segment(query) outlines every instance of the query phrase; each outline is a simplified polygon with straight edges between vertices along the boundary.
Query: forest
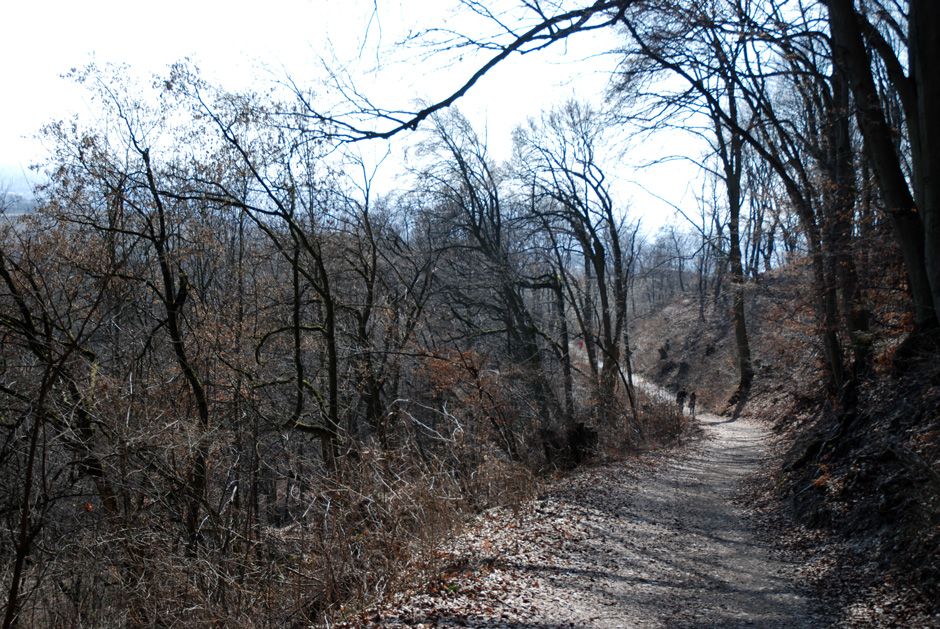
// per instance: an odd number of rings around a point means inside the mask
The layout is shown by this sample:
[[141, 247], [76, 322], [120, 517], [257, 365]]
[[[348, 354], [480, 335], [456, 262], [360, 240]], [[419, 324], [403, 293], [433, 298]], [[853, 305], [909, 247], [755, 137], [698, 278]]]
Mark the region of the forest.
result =
[[[700, 406], [738, 413], [788, 373], [768, 365], [803, 364], [805, 390], [788, 392], [824, 418], [824, 436], [806, 441], [791, 463], [815, 478], [864, 432], [878, 406], [873, 391], [924, 381], [911, 397], [936, 401], [940, 284], [940, 72], [940, 5], [931, 0], [574, 0], [502, 2], [459, 0], [463, 9], [491, 20], [492, 37], [450, 36], [434, 45], [482, 52], [487, 60], [451, 97], [406, 111], [384, 109], [349, 86], [339, 109], [299, 80], [274, 91], [230, 91], [203, 78], [195, 65], [183, 61], [153, 80], [137, 81], [126, 68], [90, 65], [71, 74], [101, 111], [94, 124], [58, 120], [41, 130], [49, 152], [32, 212], [0, 215], [0, 614], [3, 626], [313, 626], [434, 570], [434, 546], [469, 515], [529, 497], [541, 480], [588, 461], [666, 445], [689, 428], [688, 417], [639, 386], [641, 376], [655, 382], [670, 341], [646, 323], [673, 303], [686, 302], [699, 319], [727, 323], [731, 378], [724, 388], [698, 389]], [[514, 132], [512, 159], [498, 162], [489, 154], [485, 135], [459, 113], [460, 98], [498, 63], [601, 30], [617, 33], [616, 70], [601, 104], [574, 99], [551, 106]], [[612, 189], [625, 135], [639, 141], [662, 131], [688, 135], [707, 149], [693, 157], [703, 182], [696, 206], [656, 233]], [[415, 143], [400, 188], [376, 190], [376, 172], [358, 148], [405, 136]], [[936, 406], [916, 415], [917, 449], [903, 449], [929, 488], [939, 479]], [[934, 549], [918, 568], [936, 583], [940, 568]], [[936, 542], [939, 507], [922, 515]]]

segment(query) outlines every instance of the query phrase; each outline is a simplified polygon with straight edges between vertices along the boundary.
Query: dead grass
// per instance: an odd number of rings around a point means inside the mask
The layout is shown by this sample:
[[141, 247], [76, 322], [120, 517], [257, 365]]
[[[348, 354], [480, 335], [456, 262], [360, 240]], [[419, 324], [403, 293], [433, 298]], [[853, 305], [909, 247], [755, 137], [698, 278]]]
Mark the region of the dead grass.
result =
[[[246, 514], [232, 513], [227, 525], [192, 554], [188, 550], [172, 520], [158, 518], [156, 511], [131, 521], [111, 521], [74, 538], [49, 545], [57, 550], [29, 566], [25, 601], [19, 619], [21, 626], [94, 627], [258, 627], [262, 626], [301, 627], [324, 621], [352, 607], [383, 597], [437, 569], [433, 551], [443, 537], [470, 514], [494, 505], [516, 503], [533, 491], [535, 477], [525, 468], [496, 456], [485, 456], [467, 478], [460, 478], [445, 459], [426, 460], [411, 452], [382, 453], [376, 449], [361, 452], [334, 476], [309, 482], [298, 501], [306, 507], [287, 526], [241, 526]], [[0, 584], [8, 582], [8, 565], [0, 571]]]

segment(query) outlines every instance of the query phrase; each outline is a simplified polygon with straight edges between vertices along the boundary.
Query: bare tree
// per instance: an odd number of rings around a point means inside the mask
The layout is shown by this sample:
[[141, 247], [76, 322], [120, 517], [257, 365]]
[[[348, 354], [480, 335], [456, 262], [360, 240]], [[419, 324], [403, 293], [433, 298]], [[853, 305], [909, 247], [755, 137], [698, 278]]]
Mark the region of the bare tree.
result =
[[[4, 499], [0, 511], [6, 521], [12, 553], [1, 552], [10, 569], [4, 580], [8, 590], [3, 608], [3, 628], [16, 626], [21, 612], [24, 583], [40, 588], [47, 576], [42, 561], [36, 561], [34, 551], [38, 544], [58, 544], [61, 538], [74, 534], [75, 519], [65, 517], [63, 506], [86, 481], [93, 487], [105, 515], [114, 516], [120, 509], [114, 480], [105, 471], [91, 401], [95, 387], [95, 365], [97, 357], [89, 342], [105, 322], [101, 314], [116, 268], [109, 265], [95, 273], [87, 266], [101, 250], [89, 249], [68, 230], [37, 217], [3, 218], [0, 227], [0, 316], [2, 368], [0, 372], [0, 466]], [[70, 264], [77, 259], [86, 264]]]
[[[636, 417], [626, 324], [628, 298], [627, 294], [634, 257], [638, 224], [629, 225], [624, 209], [616, 207], [607, 178], [600, 165], [605, 140], [604, 134], [610, 130], [599, 114], [586, 105], [572, 101], [562, 107], [545, 114], [540, 124], [533, 123], [516, 131], [516, 166], [521, 180], [538, 198], [547, 199], [547, 204], [534, 203], [545, 230], [558, 230], [576, 244], [584, 262], [581, 266], [582, 281], [566, 278], [565, 284], [570, 304], [579, 324], [600, 400], [599, 417], [610, 419], [616, 416], [613, 409], [617, 381], [621, 382]], [[563, 262], [566, 255], [557, 248], [564, 241], [556, 236], [554, 243], [559, 268], [570, 268]]]
[[686, 83], [687, 89], [648, 97], [646, 118], [655, 123], [670, 115], [686, 117], [705, 116], [708, 125], [696, 131], [708, 144], [717, 164], [715, 171], [725, 185], [728, 220], [729, 245], [727, 251], [732, 281], [732, 301], [731, 312], [735, 330], [739, 376], [739, 394], [748, 390], [754, 375], [744, 307], [745, 274], [742, 260], [741, 215], [746, 194], [743, 177], [746, 155], [745, 131], [756, 123], [754, 112], [745, 107], [740, 97], [736, 77], [741, 57], [745, 54], [746, 40], [728, 41], [718, 26], [725, 17], [726, 6], [693, 2], [687, 6], [682, 3], [665, 3], [655, 7], [641, 8], [626, 17], [626, 26], [635, 48], [625, 50], [621, 84], [616, 89], [630, 101], [637, 99], [633, 86], [649, 81], [651, 74], [663, 71], [676, 76]]
[[[937, 122], [939, 102], [934, 97], [940, 88], [940, 80], [927, 67], [935, 62], [938, 45], [934, 34], [940, 26], [940, 14], [935, 3], [922, 0], [913, 0], [906, 15], [900, 7], [886, 8], [874, 3], [875, 24], [859, 12], [852, 0], [826, 0], [834, 61], [846, 75], [854, 100], [857, 121], [865, 140], [866, 149], [906, 264], [919, 327], [937, 327], [937, 310], [940, 305], [940, 235], [936, 187], [940, 168], [929, 147], [938, 137]], [[875, 56], [884, 67], [888, 86], [895, 91], [901, 107], [905, 143], [899, 146], [895, 139], [895, 127], [888, 119], [873, 76], [873, 60]], [[908, 158], [910, 162], [910, 185], [904, 168]], [[902, 61], [906, 56], [908, 68]], [[886, 36], [882, 29], [892, 33]]]
[[[465, 274], [455, 267], [455, 277], [461, 277], [461, 284], [453, 286], [457, 301], [466, 307], [465, 314], [452, 309], [457, 317], [465, 322], [474, 335], [484, 335], [497, 331], [506, 337], [506, 356], [522, 369], [531, 389], [540, 423], [550, 424], [560, 407], [549, 381], [536, 317], [526, 300], [525, 291], [548, 291], [553, 285], [550, 276], [541, 269], [530, 267], [527, 252], [527, 226], [518, 203], [511, 201], [506, 178], [488, 158], [485, 146], [458, 112], [435, 117], [433, 134], [423, 150], [431, 157], [432, 165], [422, 172], [421, 178], [441, 212], [440, 219], [451, 228], [448, 238], [439, 244], [454, 252], [463, 251], [462, 255], [449, 258], [461, 267], [468, 263], [473, 266]], [[475, 322], [473, 312], [481, 312], [481, 307], [502, 323], [495, 331], [485, 321]]]

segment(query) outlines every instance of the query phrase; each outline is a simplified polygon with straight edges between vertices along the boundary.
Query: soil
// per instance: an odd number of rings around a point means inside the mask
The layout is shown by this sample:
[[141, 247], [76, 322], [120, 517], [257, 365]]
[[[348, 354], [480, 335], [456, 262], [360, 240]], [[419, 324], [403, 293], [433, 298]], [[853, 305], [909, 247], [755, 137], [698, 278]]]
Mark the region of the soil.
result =
[[772, 546], [754, 527], [738, 497], [745, 477], [755, 472], [768, 455], [769, 432], [761, 423], [703, 415], [698, 434], [677, 449], [586, 467], [555, 483], [543, 496], [514, 509], [504, 508], [488, 511], [440, 551], [450, 567], [422, 586], [350, 617], [338, 627], [479, 627], [531, 629], [554, 627], [696, 627], [825, 627], [833, 624], [825, 608], [797, 583], [797, 560]]

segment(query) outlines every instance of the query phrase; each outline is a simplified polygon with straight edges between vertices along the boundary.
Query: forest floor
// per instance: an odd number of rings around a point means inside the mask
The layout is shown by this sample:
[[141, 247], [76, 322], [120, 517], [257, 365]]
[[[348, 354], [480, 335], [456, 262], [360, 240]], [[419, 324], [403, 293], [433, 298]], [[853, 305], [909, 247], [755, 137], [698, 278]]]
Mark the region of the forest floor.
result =
[[699, 430], [679, 447], [583, 468], [552, 483], [538, 499], [516, 507], [489, 510], [440, 551], [448, 568], [430, 581], [349, 618], [335, 627], [497, 627], [527, 629], [570, 626], [608, 628], [647, 627], [826, 627], [835, 624], [821, 604], [800, 586], [797, 558], [777, 549], [741, 500], [745, 479], [756, 473], [768, 456], [769, 431], [762, 423], [705, 415], [699, 418]]

